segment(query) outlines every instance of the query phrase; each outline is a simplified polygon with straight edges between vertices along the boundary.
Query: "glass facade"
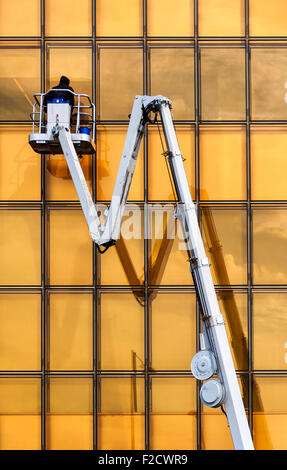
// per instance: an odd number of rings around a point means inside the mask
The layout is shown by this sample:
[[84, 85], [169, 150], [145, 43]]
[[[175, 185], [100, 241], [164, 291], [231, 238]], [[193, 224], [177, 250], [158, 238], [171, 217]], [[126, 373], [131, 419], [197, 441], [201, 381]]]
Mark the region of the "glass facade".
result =
[[[90, 94], [97, 107], [97, 156], [83, 155], [81, 164], [95, 201], [108, 205], [112, 192], [135, 94], [166, 94], [173, 102], [173, 116], [191, 191], [197, 206], [204, 241], [210, 260], [219, 301], [226, 322], [231, 348], [256, 449], [287, 449], [287, 408], [284, 391], [287, 384], [287, 249], [287, 198], [286, 169], [287, 83], [285, 75], [287, 56], [286, 0], [104, 0], [81, 0], [81, 9], [75, 0], [0, 0], [0, 449], [233, 449], [226, 418], [219, 409], [208, 409], [199, 404], [199, 384], [190, 374], [190, 361], [198, 346], [200, 314], [179, 228], [171, 240], [166, 234], [175, 203], [156, 126], [147, 125], [124, 219], [125, 230], [117, 245], [101, 256], [94, 247], [63, 155], [36, 155], [27, 144], [34, 92], [45, 91], [56, 84], [61, 74], [68, 75], [76, 92]], [[162, 216], [164, 230], [161, 234], [155, 219], [144, 220], [147, 206]], [[128, 236], [132, 223], [140, 227], [136, 237]]]

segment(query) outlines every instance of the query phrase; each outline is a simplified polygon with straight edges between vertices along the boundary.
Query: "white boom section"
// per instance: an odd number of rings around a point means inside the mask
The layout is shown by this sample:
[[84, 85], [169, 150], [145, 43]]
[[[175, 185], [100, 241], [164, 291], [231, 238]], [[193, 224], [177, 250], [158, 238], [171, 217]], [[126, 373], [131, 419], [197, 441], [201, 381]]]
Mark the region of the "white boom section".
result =
[[106, 220], [104, 230], [101, 237], [100, 244], [104, 244], [108, 243], [112, 240], [116, 241], [119, 237], [122, 218], [124, 213], [126, 203], [137, 159], [142, 138], [144, 131], [145, 123], [144, 110], [159, 97], [137, 96], [135, 98], [123, 151], [113, 193], [110, 206]]
[[[223, 317], [220, 311], [211, 275], [209, 262], [205, 252], [194, 204], [191, 195], [184, 167], [182, 155], [179, 148], [171, 115], [171, 101], [164, 97], [159, 95], [154, 97], [144, 96], [136, 96], [134, 103], [124, 147], [110, 207], [107, 214], [105, 224], [102, 226], [86, 182], [68, 128], [55, 126], [54, 133], [59, 139], [61, 145], [88, 224], [92, 239], [98, 245], [108, 246], [115, 243], [119, 237], [121, 223], [131, 182], [148, 113], [153, 112], [159, 112], [161, 119], [168, 151], [168, 160], [179, 203], [177, 210], [177, 216], [181, 222], [186, 239], [187, 250], [190, 256], [190, 264], [196, 290], [201, 307], [205, 339], [202, 336], [203, 354], [197, 364], [201, 380], [211, 377], [217, 371], [218, 380], [212, 380], [205, 382], [201, 390], [201, 399], [208, 406], [216, 407], [224, 404], [235, 449], [240, 450], [253, 450], [253, 445], [237, 378], [226, 333]], [[205, 343], [210, 351], [210, 356], [206, 356], [206, 350]], [[212, 366], [215, 357], [216, 367]]]
[[244, 450], [253, 450], [253, 445], [233, 362], [226, 333], [223, 317], [220, 311], [210, 270], [208, 259], [205, 252], [196, 213], [195, 206], [192, 200], [184, 167], [182, 155], [179, 148], [175, 132], [169, 105], [164, 102], [159, 109], [166, 142], [169, 152], [168, 159], [179, 202], [183, 203], [180, 209], [180, 218], [186, 238], [187, 248], [191, 255], [191, 268], [202, 311], [203, 318], [211, 348], [215, 355], [218, 369], [218, 375], [224, 385], [225, 395], [224, 404], [230, 428], [235, 449]]
[[84, 215], [86, 219], [91, 237], [96, 243], [100, 238], [99, 226], [100, 228], [100, 220], [98, 216], [96, 207], [93, 201], [76, 152], [72, 140], [70, 130], [62, 126], [54, 128], [54, 134], [58, 133], [58, 137], [69, 168], [70, 173], [78, 195]]
[[89, 229], [92, 239], [98, 246], [114, 244], [119, 237], [121, 224], [122, 219], [138, 155], [145, 124], [145, 112], [152, 104], [164, 98], [159, 95], [155, 97], [143, 96], [136, 96], [131, 115], [124, 147], [111, 202], [104, 224], [102, 226], [98, 216], [96, 207], [91, 196], [76, 152], [71, 137], [70, 130], [63, 126], [56, 124], [53, 130], [53, 135], [58, 137], [70, 171]]

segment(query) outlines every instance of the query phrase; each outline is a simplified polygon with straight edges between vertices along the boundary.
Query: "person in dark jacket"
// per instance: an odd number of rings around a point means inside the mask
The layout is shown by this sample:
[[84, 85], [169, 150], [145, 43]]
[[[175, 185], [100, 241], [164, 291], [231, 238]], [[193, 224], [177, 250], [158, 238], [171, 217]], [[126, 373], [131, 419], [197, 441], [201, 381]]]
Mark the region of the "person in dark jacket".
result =
[[47, 92], [44, 98], [43, 104], [46, 106], [48, 102], [53, 100], [54, 99], [63, 99], [63, 101], [68, 102], [69, 102], [72, 108], [73, 108], [74, 104], [74, 96], [70, 91], [74, 92], [73, 88], [69, 86], [70, 80], [65, 76], [61, 76], [60, 80], [58, 85], [53, 87], [50, 91]]

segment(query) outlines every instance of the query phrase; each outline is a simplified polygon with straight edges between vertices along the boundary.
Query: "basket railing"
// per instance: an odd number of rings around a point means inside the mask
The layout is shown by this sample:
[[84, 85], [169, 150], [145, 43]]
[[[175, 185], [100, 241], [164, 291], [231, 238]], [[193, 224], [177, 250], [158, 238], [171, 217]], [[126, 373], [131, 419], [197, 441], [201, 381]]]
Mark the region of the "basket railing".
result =
[[[96, 121], [95, 106], [87, 94], [78, 94], [66, 89], [51, 89], [54, 91], [61, 91], [68, 92], [74, 96], [74, 105], [71, 111], [71, 127], [75, 129], [71, 132], [80, 133], [81, 127], [89, 127], [93, 141], [95, 137], [95, 119]], [[44, 99], [50, 90], [45, 93], [38, 93], [34, 94], [35, 101], [33, 105], [33, 110], [30, 116], [32, 120], [32, 133], [46, 133], [47, 129], [46, 116], [47, 108], [44, 104]]]

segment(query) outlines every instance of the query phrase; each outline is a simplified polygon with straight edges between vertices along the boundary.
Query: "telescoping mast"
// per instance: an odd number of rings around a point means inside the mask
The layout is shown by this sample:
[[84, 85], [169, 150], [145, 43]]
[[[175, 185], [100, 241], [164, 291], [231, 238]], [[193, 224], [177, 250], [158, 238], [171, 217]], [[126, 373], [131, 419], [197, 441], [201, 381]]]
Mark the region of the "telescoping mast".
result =
[[[227, 337], [223, 316], [220, 311], [211, 274], [209, 261], [206, 255], [199, 227], [195, 206], [192, 199], [184, 167], [183, 158], [178, 144], [171, 113], [171, 101], [162, 95], [152, 96], [136, 96], [134, 102], [122, 155], [110, 205], [103, 224], [98, 215], [97, 208], [91, 196], [79, 161], [78, 154], [95, 152], [94, 138], [95, 134], [95, 107], [87, 95], [75, 94], [75, 105], [72, 111], [69, 103], [56, 101], [47, 104], [47, 110], [43, 105], [45, 93], [35, 95], [36, 100], [32, 111], [33, 129], [28, 141], [36, 153], [55, 154], [64, 154], [92, 238], [101, 253], [117, 242], [120, 234], [121, 223], [146, 123], [153, 123], [150, 116], [159, 114], [164, 134], [167, 149], [165, 153], [168, 163], [178, 201], [175, 216], [180, 221], [185, 239], [189, 262], [198, 300], [201, 308], [202, 326], [203, 331], [200, 335], [200, 349], [191, 360], [191, 370], [194, 376], [203, 383], [200, 390], [201, 401], [208, 407], [224, 407], [232, 437], [235, 450], [254, 450], [253, 444]], [[74, 110], [74, 125], [71, 126], [71, 114]]]

